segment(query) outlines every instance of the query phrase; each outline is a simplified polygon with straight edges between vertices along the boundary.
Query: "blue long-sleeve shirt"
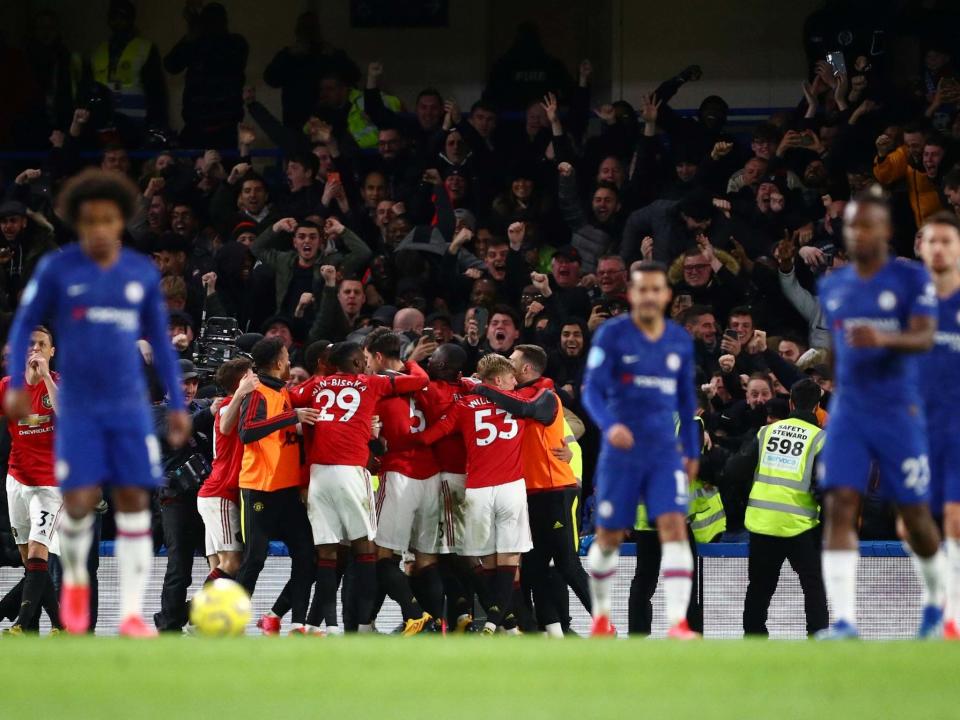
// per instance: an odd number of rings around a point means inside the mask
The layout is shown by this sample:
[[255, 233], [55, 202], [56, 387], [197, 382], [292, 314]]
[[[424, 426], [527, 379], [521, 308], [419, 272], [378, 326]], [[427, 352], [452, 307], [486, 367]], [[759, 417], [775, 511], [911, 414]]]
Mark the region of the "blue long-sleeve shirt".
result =
[[676, 444], [675, 417], [681, 418], [679, 438], [684, 457], [695, 459], [700, 456], [700, 444], [697, 425], [694, 419], [696, 404], [692, 339], [682, 328], [667, 319], [664, 333], [655, 342], [644, 335], [628, 314], [604, 322], [594, 337], [588, 358], [582, 398], [588, 413], [604, 434], [613, 424], [622, 423], [632, 431], [635, 439], [634, 451], [640, 455]]
[[79, 248], [78, 244], [66, 246], [63, 252], [44, 256], [25, 290], [10, 335], [10, 363], [11, 387], [22, 387], [30, 334], [39, 323], [52, 326], [56, 351], [55, 359], [61, 378], [59, 402], [63, 410], [98, 413], [147, 408], [149, 401], [142, 359], [136, 343], [143, 337], [153, 346], [155, 368], [168, 393], [170, 409], [181, 410], [184, 405], [179, 369], [167, 332], [168, 318], [159, 287], [159, 275], [150, 260], [134, 251], [123, 249], [116, 263], [103, 270]]

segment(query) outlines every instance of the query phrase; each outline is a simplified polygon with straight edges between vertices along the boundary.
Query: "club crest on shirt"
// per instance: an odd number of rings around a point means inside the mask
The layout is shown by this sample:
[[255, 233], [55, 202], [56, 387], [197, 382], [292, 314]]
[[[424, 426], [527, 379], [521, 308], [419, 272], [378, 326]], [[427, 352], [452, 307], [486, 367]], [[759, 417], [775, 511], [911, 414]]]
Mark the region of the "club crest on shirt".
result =
[[675, 353], [669, 353], [666, 357], [666, 367], [671, 371], [678, 371], [681, 365], [681, 360], [679, 355]]
[[588, 354], [587, 365], [588, 369], [595, 369], [602, 365], [605, 359], [605, 352], [600, 346], [592, 346]]
[[133, 304], [136, 304], [142, 301], [145, 292], [142, 283], [135, 281], [131, 281], [126, 284], [124, 290], [124, 294], [127, 301]]
[[41, 402], [44, 408], [52, 409], [52, 402], [50, 397], [47, 393], [42, 396]]
[[887, 290], [880, 293], [878, 297], [878, 305], [882, 310], [887, 311], [893, 310], [896, 306], [897, 302], [896, 295], [891, 291]]
[[31, 279], [28, 283], [23, 292], [20, 301], [21, 305], [28, 305], [35, 299], [37, 292], [37, 283], [35, 279]]

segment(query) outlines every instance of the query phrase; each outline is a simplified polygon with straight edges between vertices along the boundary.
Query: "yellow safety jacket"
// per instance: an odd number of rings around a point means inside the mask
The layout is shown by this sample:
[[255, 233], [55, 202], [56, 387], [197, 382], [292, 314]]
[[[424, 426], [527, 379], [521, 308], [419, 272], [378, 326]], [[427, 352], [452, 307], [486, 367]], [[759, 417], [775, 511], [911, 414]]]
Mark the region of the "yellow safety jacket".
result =
[[[709, 543], [719, 535], [726, 530], [726, 517], [720, 494], [716, 487], [707, 485], [695, 477], [689, 480], [689, 500], [687, 519], [689, 523], [695, 540], [699, 543]], [[638, 508], [635, 530], [654, 530], [648, 520], [645, 505], [641, 503]], [[678, 435], [680, 425], [678, 417], [674, 424]], [[702, 426], [703, 420], [698, 416], [694, 419]]]
[[[378, 141], [378, 128], [365, 113], [364, 106], [364, 94], [362, 90], [352, 89], [348, 97], [351, 106], [347, 118], [348, 129], [361, 149], [368, 149], [377, 147]], [[401, 108], [401, 102], [396, 96], [381, 93], [384, 105], [395, 112], [399, 112]]]
[[113, 94], [114, 108], [116, 112], [135, 119], [142, 120], [146, 118], [146, 98], [141, 76], [142, 69], [148, 59], [152, 46], [151, 42], [141, 37], [133, 37], [123, 50], [114, 68], [110, 69], [109, 52], [109, 42], [103, 42], [96, 48], [91, 59], [93, 77], [95, 81], [109, 87]]
[[792, 537], [815, 527], [819, 522], [819, 507], [812, 493], [812, 475], [815, 456], [822, 450], [825, 437], [824, 429], [798, 418], [788, 418], [763, 427], [758, 431], [759, 457], [745, 515], [745, 526], [750, 532], [777, 537]]

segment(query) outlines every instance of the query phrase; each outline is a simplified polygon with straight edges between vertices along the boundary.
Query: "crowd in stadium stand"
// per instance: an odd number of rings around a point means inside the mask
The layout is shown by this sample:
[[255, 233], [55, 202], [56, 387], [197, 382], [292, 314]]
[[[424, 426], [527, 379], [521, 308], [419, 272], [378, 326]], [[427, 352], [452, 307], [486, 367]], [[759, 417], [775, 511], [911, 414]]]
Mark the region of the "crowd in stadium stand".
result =
[[[810, 74], [797, 78], [797, 104], [748, 126], [730, 125], [728, 102], [716, 95], [705, 97], [692, 115], [672, 106], [681, 86], [688, 94], [711, 68], [691, 65], [642, 95], [608, 102], [591, 88], [596, 61], [551, 58], [532, 24], [519, 27], [512, 48], [494, 64], [481, 97], [451, 97], [425, 75], [416, 98], [391, 94], [391, 68], [376, 58], [352, 58], [320, 33], [324, 18], [307, 11], [296, 22], [293, 44], [277, 52], [266, 68], [249, 66], [247, 42], [219, 3], [186, 5], [184, 37], [171, 48], [157, 48], [128, 0], [112, 0], [102, 45], [83, 59], [60, 39], [54, 10], [38, 13], [26, 52], [5, 51], [21, 68], [0, 119], [0, 146], [48, 151], [43, 159], [4, 159], [0, 165], [0, 309], [6, 325], [39, 258], [73, 239], [55, 211], [56, 193], [65, 180], [91, 163], [135, 178], [142, 192], [139, 212], [127, 230], [127, 244], [155, 258], [170, 315], [170, 339], [182, 359], [198, 363], [200, 338], [211, 317], [233, 317], [248, 348], [260, 335], [282, 339], [294, 365], [290, 387], [312, 375], [310, 344], [362, 339], [379, 326], [403, 335], [402, 358], [424, 361], [442, 344], [457, 343], [467, 352], [466, 375], [490, 352], [508, 356], [518, 344], [540, 345], [547, 353], [545, 376], [553, 381], [582, 449], [582, 533], [592, 527], [591, 478], [600, 439], [581, 404], [581, 382], [592, 335], [604, 321], [629, 310], [626, 293], [630, 266], [645, 259], [666, 263], [674, 294], [669, 313], [695, 340], [700, 408], [707, 439], [700, 480], [719, 487], [726, 511], [726, 538], [741, 538], [748, 486], [724, 472], [730, 458], [771, 419], [787, 418], [789, 387], [808, 376], [824, 389], [820, 420], [832, 387], [827, 328], [816, 295], [816, 280], [846, 263], [841, 224], [848, 198], [875, 182], [887, 191], [894, 212], [896, 254], [913, 258], [915, 234], [926, 218], [943, 209], [960, 214], [960, 45], [945, 16], [915, 17], [907, 32], [920, 52], [908, 84], [898, 80], [887, 52], [872, 45], [869, 22], [850, 30], [841, 58], [826, 58], [844, 18], [817, 14], [805, 27]], [[864, 539], [895, 538], [893, 506], [868, 497], [860, 531]], [[167, 76], [185, 74], [179, 134], [168, 128]], [[201, 367], [191, 407], [202, 412], [219, 392]], [[281, 112], [278, 116], [258, 100], [257, 85], [281, 89]], [[211, 439], [197, 422], [196, 445], [209, 456]], [[279, 157], [250, 154], [253, 146], [278, 148]]]

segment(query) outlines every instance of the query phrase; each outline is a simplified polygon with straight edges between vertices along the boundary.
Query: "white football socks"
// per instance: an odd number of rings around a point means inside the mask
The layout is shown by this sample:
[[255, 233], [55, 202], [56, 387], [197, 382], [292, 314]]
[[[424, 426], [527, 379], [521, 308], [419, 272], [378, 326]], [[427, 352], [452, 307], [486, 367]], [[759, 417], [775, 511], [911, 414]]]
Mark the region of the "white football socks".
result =
[[546, 636], [549, 637], [562, 639], [564, 636], [561, 624], [558, 622], [546, 624], [545, 626]]
[[121, 614], [123, 618], [133, 615], [141, 616], [143, 597], [153, 558], [153, 547], [151, 529], [151, 515], [148, 509], [140, 512], [117, 512], [115, 517], [117, 529], [117, 536], [115, 550], [120, 578]]
[[93, 539], [93, 515], [89, 514], [76, 520], [64, 512], [61, 517], [58, 531], [60, 542], [60, 556], [63, 567], [63, 582], [68, 585], [75, 586], [89, 586], [88, 558]]
[[606, 551], [601, 548], [598, 542], [593, 542], [588, 551], [591, 599], [592, 598], [593, 617], [604, 616], [609, 617], [611, 612], [611, 598], [610, 587], [613, 577], [616, 573], [619, 559], [619, 549], [613, 549]]
[[946, 548], [947, 571], [946, 576], [947, 597], [946, 602], [946, 618], [956, 621], [960, 618], [960, 539], [952, 538], [947, 538], [945, 542]]
[[685, 618], [690, 598], [692, 587], [693, 558], [689, 544], [685, 541], [663, 542], [661, 567], [662, 571], [666, 614], [669, 626], [672, 627]]
[[822, 564], [825, 588], [834, 622], [844, 621], [852, 625], [856, 626], [856, 593], [857, 569], [859, 554], [859, 550], [836, 550], [824, 549], [822, 557]]
[[910, 556], [922, 588], [922, 602], [923, 606], [932, 605], [942, 607], [946, 598], [944, 579], [946, 574], [945, 563], [945, 555], [939, 547], [935, 554], [927, 558], [920, 557], [904, 543], [905, 548]]

